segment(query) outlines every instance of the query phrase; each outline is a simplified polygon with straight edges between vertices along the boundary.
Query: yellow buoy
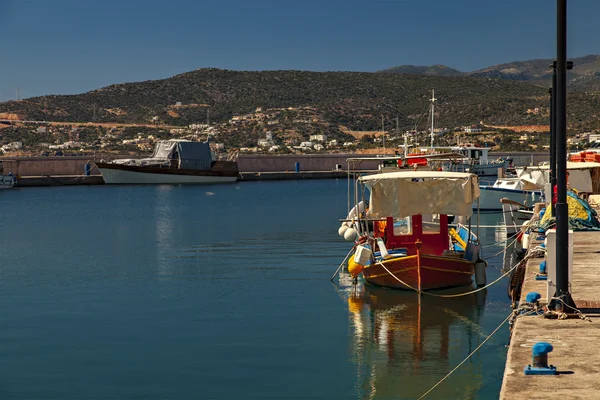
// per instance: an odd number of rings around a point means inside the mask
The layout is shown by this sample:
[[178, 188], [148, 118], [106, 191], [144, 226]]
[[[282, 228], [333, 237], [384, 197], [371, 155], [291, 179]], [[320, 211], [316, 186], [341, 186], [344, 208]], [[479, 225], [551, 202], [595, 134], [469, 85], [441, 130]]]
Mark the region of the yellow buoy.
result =
[[354, 257], [351, 257], [348, 261], [348, 271], [352, 277], [355, 277], [359, 275], [362, 271], [364, 267], [364, 266], [355, 262]]

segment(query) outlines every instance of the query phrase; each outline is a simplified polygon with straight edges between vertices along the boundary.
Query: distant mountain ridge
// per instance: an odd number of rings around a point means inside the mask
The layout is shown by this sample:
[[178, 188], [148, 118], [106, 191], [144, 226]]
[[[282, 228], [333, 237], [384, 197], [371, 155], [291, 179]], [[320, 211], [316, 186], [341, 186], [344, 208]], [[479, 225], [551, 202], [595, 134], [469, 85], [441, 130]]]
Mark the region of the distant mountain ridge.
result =
[[[552, 72], [551, 65], [554, 59], [535, 59], [524, 61], [517, 61], [496, 65], [470, 72], [465, 72], [442, 65], [423, 66], [403, 65], [383, 70], [377, 72], [415, 75], [438, 76], [462, 76], [510, 80], [523, 81], [539, 86], [547, 87], [551, 84]], [[568, 73], [569, 89], [580, 91], [600, 91], [600, 55], [588, 55], [581, 57], [569, 59], [574, 62], [574, 69]]]
[[403, 74], [416, 75], [439, 76], [462, 76], [467, 74], [456, 69], [448, 67], [444, 65], [437, 64], [435, 65], [427, 66], [405, 65], [395, 67], [378, 72], [390, 73]]

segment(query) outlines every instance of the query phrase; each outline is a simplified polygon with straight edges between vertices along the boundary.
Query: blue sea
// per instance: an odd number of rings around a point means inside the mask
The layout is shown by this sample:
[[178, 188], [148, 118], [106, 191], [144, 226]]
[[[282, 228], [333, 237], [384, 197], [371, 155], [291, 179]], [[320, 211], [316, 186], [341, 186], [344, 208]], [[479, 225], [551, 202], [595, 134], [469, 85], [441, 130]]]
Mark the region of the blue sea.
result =
[[[377, 289], [353, 284], [345, 272], [333, 283], [329, 280], [351, 246], [337, 235], [338, 220], [347, 214], [346, 180], [319, 180], [313, 181], [253, 182], [208, 186], [112, 186], [25, 188], [0, 191], [0, 400], [168, 399], [417, 399], [456, 366], [506, 318], [510, 311], [505, 281], [476, 295], [457, 299], [419, 298], [415, 293]], [[436, 399], [498, 399], [505, 362], [508, 327], [504, 326], [484, 347], [426, 398]], [[502, 232], [494, 228], [483, 228], [479, 234], [490, 256], [502, 249]], [[488, 282], [501, 275], [502, 253], [490, 259]], [[497, 225], [501, 215], [482, 215], [482, 225]]]

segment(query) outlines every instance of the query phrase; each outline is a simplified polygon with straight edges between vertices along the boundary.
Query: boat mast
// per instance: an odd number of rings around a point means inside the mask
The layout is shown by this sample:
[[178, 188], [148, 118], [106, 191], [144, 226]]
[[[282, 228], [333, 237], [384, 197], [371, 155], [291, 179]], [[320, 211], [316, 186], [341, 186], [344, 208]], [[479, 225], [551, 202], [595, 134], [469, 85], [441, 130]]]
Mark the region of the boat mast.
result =
[[431, 140], [431, 147], [433, 150], [434, 144], [434, 123], [435, 103], [436, 99], [434, 94], [435, 92], [433, 88], [432, 92], [431, 105], [431, 130], [430, 134]]

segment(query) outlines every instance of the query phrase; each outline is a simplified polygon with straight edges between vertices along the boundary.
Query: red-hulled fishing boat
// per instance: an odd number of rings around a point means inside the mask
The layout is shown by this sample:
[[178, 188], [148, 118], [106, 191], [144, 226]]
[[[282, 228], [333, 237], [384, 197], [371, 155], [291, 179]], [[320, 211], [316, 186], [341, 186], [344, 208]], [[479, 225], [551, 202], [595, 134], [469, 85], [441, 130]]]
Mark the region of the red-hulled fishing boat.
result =
[[[485, 262], [481, 260], [479, 243], [475, 235], [461, 223], [449, 227], [448, 215], [471, 218], [472, 212], [472, 203], [479, 195], [478, 179], [476, 175], [467, 173], [428, 171], [402, 171], [364, 176], [357, 179], [356, 193], [364, 193], [360, 186], [365, 186], [370, 192], [369, 205], [363, 199], [363, 212], [354, 212], [351, 219], [345, 221], [344, 237], [348, 239], [357, 239], [356, 254], [349, 259], [348, 270], [354, 277], [362, 273], [366, 282], [379, 286], [398, 289], [432, 290], [470, 284], [475, 273], [478, 286], [485, 283]], [[356, 230], [356, 234], [347, 234], [350, 229]]]

